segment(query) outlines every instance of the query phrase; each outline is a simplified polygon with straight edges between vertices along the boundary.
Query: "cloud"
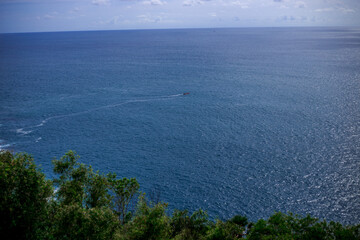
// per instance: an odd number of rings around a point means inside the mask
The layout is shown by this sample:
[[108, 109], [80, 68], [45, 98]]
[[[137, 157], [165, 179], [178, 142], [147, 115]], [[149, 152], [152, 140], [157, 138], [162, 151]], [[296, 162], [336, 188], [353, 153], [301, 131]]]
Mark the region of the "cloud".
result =
[[165, 1], [157, 0], [148, 0], [141, 2], [145, 5], [151, 5], [155, 6], [164, 5], [167, 3]]
[[340, 11], [346, 14], [349, 13], [353, 13], [356, 11], [353, 9], [341, 7], [337, 7], [339, 8], [328, 8], [316, 9], [315, 12], [327, 12], [336, 11]]
[[248, 3], [246, 2], [241, 1], [237, 0], [239, 1], [234, 1], [230, 3], [230, 5], [237, 6], [238, 6], [243, 9], [249, 8]]
[[315, 12], [325, 12], [334, 11], [334, 9], [332, 8], [323, 8], [321, 9], [316, 9]]
[[45, 14], [43, 18], [46, 19], [51, 19], [55, 17], [55, 16], [47, 14], [46, 15]]
[[96, 24], [103, 25], [116, 25], [125, 21], [121, 20], [122, 16], [121, 15], [119, 16], [114, 16], [111, 18], [107, 20], [101, 20], [96, 22]]
[[[0, 0], [0, 3], [47, 3], [51, 1], [48, 0]], [[51, 2], [75, 2], [72, 0], [54, 0]]]
[[92, 0], [92, 4], [99, 6], [104, 5], [109, 5], [110, 4], [110, 0]]
[[306, 8], [306, 3], [302, 1], [298, 1], [295, 3], [295, 7], [298, 8]]
[[297, 19], [293, 16], [283, 16], [281, 17], [277, 20], [285, 22], [290, 21], [294, 21]]
[[48, 20], [53, 19], [59, 14], [59, 13], [55, 11], [47, 14], [46, 14], [42, 17], [37, 16], [36, 18], [37, 20], [44, 19]]
[[68, 12], [72, 14], [79, 12], [80, 10], [80, 8], [76, 7], [72, 9]]
[[[188, 7], [197, 5], [201, 5], [204, 4], [205, 1], [201, 0], [185, 0], [182, 5]], [[210, 0], [206, 0], [208, 1]]]
[[344, 13], [353, 13], [356, 11], [354, 9], [346, 8], [340, 8], [338, 9]]
[[138, 22], [145, 23], [156, 23], [161, 22], [163, 18], [161, 17], [163, 16], [151, 16], [147, 14], [145, 15], [140, 15], [136, 17], [139, 19]]
[[272, 0], [275, 2], [283, 2], [283, 0]]
[[119, 16], [115, 16], [107, 23], [115, 25], [119, 22], [120, 17]]
[[195, 1], [191, 0], [187, 0], [183, 1], [183, 4], [181, 5], [186, 6], [189, 7], [187, 6], [192, 6], [196, 4]]

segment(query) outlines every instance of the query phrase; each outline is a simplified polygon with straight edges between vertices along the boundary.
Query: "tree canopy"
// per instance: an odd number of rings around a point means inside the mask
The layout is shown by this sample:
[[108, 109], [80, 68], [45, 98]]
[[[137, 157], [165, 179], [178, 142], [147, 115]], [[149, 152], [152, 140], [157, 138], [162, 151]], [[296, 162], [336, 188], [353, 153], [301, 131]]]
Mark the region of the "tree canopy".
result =
[[246, 216], [237, 215], [230, 219], [225, 221], [218, 219], [214, 221], [210, 220], [206, 212], [201, 209], [192, 213], [187, 210], [174, 210], [170, 215], [167, 209], [167, 204], [160, 201], [153, 202], [147, 199], [146, 194], [139, 191], [140, 186], [135, 178], [119, 178], [113, 173], [103, 174], [98, 171], [94, 171], [91, 166], [78, 162], [79, 158], [74, 151], [67, 152], [62, 158], [53, 160], [55, 179], [49, 181], [36, 165], [33, 158], [25, 153], [14, 154], [8, 151], [0, 151], [0, 227], [1, 239], [91, 239], [156, 240], [166, 239], [181, 240], [193, 240], [197, 239], [206, 240], [264, 239], [360, 239], [360, 225], [345, 225], [335, 222], [329, 222], [308, 216], [304, 217], [290, 213], [275, 213], [267, 219], [261, 219], [256, 222], [249, 222]]

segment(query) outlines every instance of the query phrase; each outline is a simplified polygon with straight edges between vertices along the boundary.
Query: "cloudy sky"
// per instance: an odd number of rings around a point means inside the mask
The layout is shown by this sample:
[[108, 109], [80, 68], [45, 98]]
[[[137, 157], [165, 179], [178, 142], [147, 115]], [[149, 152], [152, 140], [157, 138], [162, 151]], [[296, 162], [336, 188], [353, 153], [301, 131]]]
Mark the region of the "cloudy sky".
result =
[[137, 29], [183, 28], [236, 27], [301, 26], [360, 26], [360, 0], [0, 0], [0, 32], [32, 32], [55, 31], [98, 30]]

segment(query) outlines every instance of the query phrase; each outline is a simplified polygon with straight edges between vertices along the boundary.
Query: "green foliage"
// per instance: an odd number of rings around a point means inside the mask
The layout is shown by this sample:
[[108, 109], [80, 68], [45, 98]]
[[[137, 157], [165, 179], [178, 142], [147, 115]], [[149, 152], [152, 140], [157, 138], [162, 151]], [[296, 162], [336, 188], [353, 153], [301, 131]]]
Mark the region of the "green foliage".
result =
[[54, 172], [60, 175], [54, 181], [58, 188], [56, 194], [57, 204], [52, 205], [56, 210], [53, 217], [55, 224], [52, 230], [53, 236], [57, 239], [111, 239], [115, 236], [116, 230], [120, 225], [113, 210], [111, 204], [112, 197], [109, 192], [110, 183], [108, 182], [108, 178], [104, 175], [99, 174], [99, 172], [94, 173], [92, 167], [76, 162], [79, 158], [74, 152], [70, 151], [58, 160], [53, 160]]
[[[117, 179], [115, 174], [104, 175], [93, 171], [92, 167], [78, 162], [79, 157], [71, 150], [61, 158], [53, 161], [54, 171], [58, 176], [54, 181], [46, 180], [44, 175], [35, 165], [32, 157], [24, 153], [14, 155], [7, 151], [2, 151], [0, 156], [0, 231], [2, 239], [45, 239], [54, 240], [87, 239], [160, 240], [164, 239], [183, 240], [234, 240], [244, 238], [251, 240], [256, 239], [292, 239], [297, 240], [318, 239], [345, 240], [360, 239], [360, 225], [346, 226], [339, 223], [322, 221], [309, 216], [303, 217], [291, 214], [275, 213], [267, 219], [261, 219], [254, 223], [248, 223], [247, 217], [238, 215], [226, 221], [210, 221], [206, 212], [199, 210], [190, 215], [188, 210], [175, 210], [171, 216], [166, 213], [167, 203], [147, 203], [144, 194], [140, 196], [136, 211], [133, 216], [131, 209], [139, 194], [139, 184], [135, 178], [127, 178]], [[58, 188], [54, 193], [53, 184]]]
[[135, 178], [127, 179], [129, 178], [117, 179], [115, 174], [108, 174], [108, 181], [111, 189], [115, 195], [114, 198], [115, 211], [119, 218], [119, 219], [123, 225], [126, 221], [128, 215], [128, 211], [131, 204], [136, 199], [135, 197], [139, 192], [140, 185], [139, 184]]
[[221, 220], [217, 220], [215, 225], [208, 231], [206, 236], [205, 239], [210, 240], [230, 240], [241, 239], [244, 235], [245, 237], [245, 227], [248, 223], [247, 218], [244, 216], [236, 215], [231, 219], [225, 222], [219, 221]]
[[109, 183], [106, 176], [99, 174], [99, 172], [93, 173], [92, 170], [89, 174], [89, 176], [86, 187], [86, 205], [88, 208], [105, 207], [109, 207], [111, 202], [112, 197], [109, 193]]
[[349, 239], [347, 240], [356, 239], [360, 239], [360, 225], [355, 226], [345, 227], [338, 223], [330, 222], [330, 224], [325, 221], [320, 221], [316, 218], [309, 217], [309, 215], [303, 218], [298, 215], [293, 215], [292, 213], [286, 214], [279, 212], [273, 215], [267, 220], [262, 219], [255, 223], [250, 232], [248, 237], [250, 240], [255, 239], [316, 239]]
[[231, 219], [228, 221], [243, 227], [244, 227], [248, 224], [248, 220], [246, 216], [243, 216], [237, 215], [235, 216]]
[[218, 220], [215, 225], [215, 226], [211, 228], [208, 232], [205, 238], [207, 240], [232, 240], [241, 239], [243, 236], [244, 228], [239, 225], [235, 223], [230, 221], [224, 222]]
[[209, 221], [206, 213], [201, 209], [193, 213], [190, 217], [187, 210], [179, 211], [181, 210], [175, 210], [172, 217], [170, 221], [171, 231], [171, 237], [179, 239], [198, 239], [206, 233], [209, 228]]
[[77, 204], [86, 208], [103, 207], [109, 206], [111, 200], [111, 196], [109, 193], [109, 183], [106, 176], [99, 174], [99, 172], [94, 173], [91, 166], [89, 166], [76, 162], [80, 158], [73, 151], [69, 151], [59, 160], [53, 160], [54, 168], [54, 172], [58, 174], [59, 176], [54, 182], [58, 188], [56, 195], [59, 202], [63, 205], [68, 205]]
[[170, 229], [168, 216], [164, 213], [168, 205], [164, 203], [159, 203], [153, 206], [149, 206], [144, 197], [145, 196], [141, 196], [138, 205], [136, 213], [133, 219], [123, 227], [123, 238], [129, 240], [156, 240], [169, 239], [169, 233]]
[[46, 227], [46, 220], [48, 201], [52, 194], [53, 190], [51, 181], [45, 179], [45, 176], [37, 168], [31, 156], [24, 153], [13, 155], [10, 151], [3, 152], [0, 155], [0, 229], [3, 239], [36, 239], [37, 233], [43, 231]]
[[58, 160], [57, 159], [53, 160], [54, 168], [54, 173], [59, 174], [59, 178], [54, 180], [54, 182], [58, 188], [56, 193], [58, 201], [64, 205], [68, 205], [77, 204], [82, 207], [85, 199], [85, 185], [88, 180], [91, 169], [83, 164], [78, 163], [77, 161], [79, 157], [74, 152], [70, 151]]
[[70, 205], [66, 205], [59, 208], [54, 218], [54, 228], [52, 229], [52, 233], [55, 239], [87, 239], [102, 240], [113, 239], [117, 230], [119, 226], [116, 216], [113, 213], [109, 208], [93, 208], [89, 209], [81, 207], [77, 204]]

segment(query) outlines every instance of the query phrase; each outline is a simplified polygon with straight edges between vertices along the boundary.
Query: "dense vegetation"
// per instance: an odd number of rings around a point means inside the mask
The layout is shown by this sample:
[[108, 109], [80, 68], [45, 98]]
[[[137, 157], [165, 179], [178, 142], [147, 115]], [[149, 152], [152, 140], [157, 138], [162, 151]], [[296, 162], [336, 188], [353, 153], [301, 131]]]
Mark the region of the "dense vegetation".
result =
[[58, 160], [53, 160], [54, 170], [58, 177], [53, 180], [46, 179], [44, 175], [36, 166], [31, 156], [23, 153], [15, 155], [8, 151], [2, 151], [0, 155], [0, 225], [1, 239], [126, 239], [130, 240], [134, 239], [184, 239], [188, 240], [195, 239], [221, 240], [246, 238], [253, 239], [360, 239], [360, 225], [354, 226], [344, 226], [339, 223], [322, 221], [309, 216], [303, 217], [291, 214], [275, 213], [266, 220], [262, 219], [254, 223], [250, 222], [243, 216], [236, 216], [226, 221], [210, 221], [205, 211], [199, 210], [191, 214], [186, 210], [175, 210], [172, 214], [168, 214], [166, 203], [148, 200], [144, 194], [139, 192], [139, 184], [136, 179], [118, 178], [114, 173], [105, 175], [93, 170], [91, 166], [79, 163], [76, 154], [71, 151]]

